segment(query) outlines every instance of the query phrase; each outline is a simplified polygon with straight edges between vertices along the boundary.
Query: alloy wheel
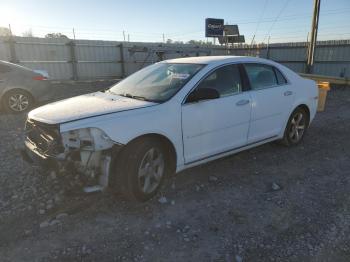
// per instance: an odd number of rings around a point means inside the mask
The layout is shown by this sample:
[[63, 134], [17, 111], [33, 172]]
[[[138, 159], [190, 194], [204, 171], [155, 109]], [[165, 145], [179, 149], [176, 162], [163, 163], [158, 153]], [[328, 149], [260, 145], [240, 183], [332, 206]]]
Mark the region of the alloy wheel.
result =
[[9, 97], [8, 102], [10, 109], [14, 110], [12, 111], [20, 112], [25, 111], [29, 106], [29, 99], [26, 95], [22, 94], [14, 94]]
[[291, 123], [289, 131], [289, 137], [292, 142], [295, 143], [299, 142], [302, 138], [306, 127], [306, 123], [305, 118], [302, 112], [297, 112], [293, 117], [291, 121]]
[[157, 148], [153, 147], [147, 151], [144, 156], [139, 167], [138, 172], [138, 179], [139, 187], [143, 193], [149, 194], [153, 192], [159, 185], [164, 175], [164, 169], [165, 163], [163, 153]]

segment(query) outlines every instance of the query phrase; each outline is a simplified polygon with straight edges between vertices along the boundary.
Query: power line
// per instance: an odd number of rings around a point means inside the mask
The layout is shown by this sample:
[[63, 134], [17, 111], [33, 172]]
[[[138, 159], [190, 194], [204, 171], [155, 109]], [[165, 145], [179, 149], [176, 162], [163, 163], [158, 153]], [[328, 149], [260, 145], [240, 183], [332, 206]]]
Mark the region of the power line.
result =
[[[275, 17], [274, 19], [268, 18], [265, 19], [267, 20], [261, 20], [259, 23], [259, 20], [240, 20], [233, 22], [229, 22], [229, 24], [234, 24], [243, 25], [247, 24], [264, 23], [268, 23], [273, 22], [277, 18]], [[299, 19], [301, 18], [308, 19], [312, 16], [310, 15], [305, 15], [296, 14], [294, 15], [286, 16], [283, 18], [278, 19], [278, 21], [301, 20]], [[194, 31], [195, 29], [192, 31], [184, 32], [172, 33], [166, 34], [170, 37], [175, 37], [187, 35], [197, 33], [202, 33], [204, 29], [200, 30]], [[346, 13], [350, 12], [350, 8], [341, 9], [341, 11], [339, 12], [327, 13], [323, 13], [323, 16], [329, 15], [333, 15], [342, 13]], [[250, 21], [248, 22], [240, 22], [242, 21]], [[335, 9], [333, 10], [337, 10], [339, 9]]]
[[273, 22], [265, 37], [263, 38], [262, 42], [264, 42], [265, 38], [268, 36], [270, 36], [271, 31], [273, 27], [279, 18], [280, 16], [283, 12], [287, 6], [289, 2], [289, 0], [286, 0], [283, 6]]
[[[312, 16], [310, 15], [304, 15], [307, 13], [299, 13], [301, 14], [296, 14], [292, 15], [284, 16], [285, 17], [278, 20], [281, 21], [285, 21], [298, 19], [303, 18], [309, 18]], [[234, 24], [254, 24], [258, 22], [257, 20], [240, 20], [236, 21], [233, 22], [231, 21], [230, 20], [229, 24], [233, 23]], [[350, 8], [346, 8], [344, 9], [340, 9], [342, 10], [338, 12], [334, 12], [322, 13], [322, 16], [334, 15], [335, 14], [348, 13], [350, 10]], [[274, 18], [267, 18], [264, 20], [260, 21], [260, 23], [269, 23], [274, 21], [276, 19]]]
[[254, 33], [252, 38], [251, 45], [252, 45], [256, 34], [262, 18], [263, 18], [264, 14], [265, 14], [265, 10], [268, 2], [268, 0], [265, 0], [262, 13], [261, 14], [258, 22]]
[[[73, 27], [51, 26], [35, 25], [31, 24], [11, 23], [12, 27], [19, 26], [37, 29], [40, 28], [47, 29], [47, 32], [60, 30], [64, 32], [71, 33]], [[101, 35], [100, 31], [108, 33], [115, 35], [117, 33], [122, 33], [122, 30], [107, 29], [95, 28], [79, 28], [75, 27], [75, 31], [80, 33], [95, 34]], [[243, 24], [268, 23], [273, 22], [277, 18], [271, 19], [273, 18], [267, 18], [264, 20], [239, 20], [234, 23]], [[327, 15], [333, 15], [343, 13], [348, 13], [350, 10], [350, 8], [345, 8], [343, 9], [338, 9], [326, 10], [320, 13], [324, 16]], [[296, 20], [302, 18], [310, 18], [310, 15], [305, 16], [303, 12], [299, 14], [289, 15], [279, 19], [277, 21]], [[168, 37], [182, 36], [197, 33], [203, 32], [203, 29], [199, 30], [194, 31], [186, 32], [171, 32], [167, 33]], [[150, 36], [152, 35], [162, 37], [162, 33], [156, 33], [152, 32], [148, 33], [132, 31], [126, 31], [130, 34], [137, 35]]]

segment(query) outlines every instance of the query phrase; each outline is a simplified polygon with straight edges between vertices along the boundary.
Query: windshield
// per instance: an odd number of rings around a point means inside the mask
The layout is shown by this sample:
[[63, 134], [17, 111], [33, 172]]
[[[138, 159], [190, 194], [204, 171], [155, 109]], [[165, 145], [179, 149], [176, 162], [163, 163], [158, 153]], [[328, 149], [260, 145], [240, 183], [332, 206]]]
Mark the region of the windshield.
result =
[[197, 64], [165, 63], [158, 63], [147, 67], [133, 74], [110, 88], [109, 91], [115, 94], [128, 97], [147, 101], [158, 102], [163, 102], [168, 100], [174, 95], [205, 65]]

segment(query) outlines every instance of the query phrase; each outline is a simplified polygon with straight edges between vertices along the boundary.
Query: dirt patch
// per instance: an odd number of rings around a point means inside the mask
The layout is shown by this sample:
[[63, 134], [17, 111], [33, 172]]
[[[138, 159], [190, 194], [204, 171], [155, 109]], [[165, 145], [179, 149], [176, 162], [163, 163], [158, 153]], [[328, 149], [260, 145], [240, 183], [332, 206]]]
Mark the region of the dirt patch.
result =
[[[272, 143], [185, 171], [170, 179], [159, 196], [144, 204], [129, 204], [119, 197], [108, 193], [84, 194], [79, 190], [79, 179], [59, 178], [27, 164], [21, 160], [19, 150], [23, 144], [23, 128], [25, 117], [0, 114], [0, 256], [2, 261], [80, 261], [293, 261], [350, 261], [350, 255], [350, 100], [350, 87], [334, 89], [330, 92], [325, 112], [318, 114], [301, 145], [289, 149]], [[96, 87], [90, 84], [81, 84], [77, 86], [55, 86], [55, 99], [103, 89], [107, 84]]]

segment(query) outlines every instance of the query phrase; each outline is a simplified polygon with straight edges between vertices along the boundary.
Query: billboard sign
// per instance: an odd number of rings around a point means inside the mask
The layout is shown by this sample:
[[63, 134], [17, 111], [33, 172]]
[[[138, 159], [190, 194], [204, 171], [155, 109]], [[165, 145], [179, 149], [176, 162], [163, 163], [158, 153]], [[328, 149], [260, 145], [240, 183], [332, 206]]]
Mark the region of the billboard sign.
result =
[[244, 35], [240, 35], [236, 36], [224, 36], [218, 37], [220, 45], [221, 44], [231, 43], [229, 44], [237, 43], [245, 43], [245, 39]]
[[223, 36], [224, 26], [224, 19], [208, 18], [206, 18], [205, 21], [205, 36], [208, 37], [214, 37]]
[[226, 36], [234, 36], [232, 35], [238, 36], [239, 34], [239, 32], [238, 25], [225, 25], [224, 27], [224, 31]]

